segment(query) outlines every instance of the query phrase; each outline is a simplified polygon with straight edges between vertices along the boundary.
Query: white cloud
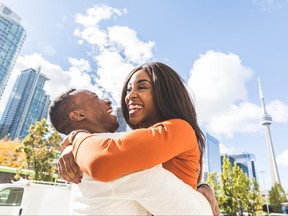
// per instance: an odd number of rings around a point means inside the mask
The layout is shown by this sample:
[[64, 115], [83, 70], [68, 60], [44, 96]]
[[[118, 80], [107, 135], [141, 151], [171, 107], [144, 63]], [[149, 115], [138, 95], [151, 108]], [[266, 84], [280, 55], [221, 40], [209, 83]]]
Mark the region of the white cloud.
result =
[[[251, 106], [255, 111], [256, 107], [248, 103], [244, 103], [247, 98], [247, 90], [245, 84], [252, 76], [252, 70], [242, 65], [240, 58], [236, 55], [231, 53], [227, 54], [210, 50], [195, 61], [190, 73], [191, 75], [188, 83], [195, 95], [195, 101], [200, 124], [215, 133], [230, 136], [239, 128], [245, 129], [253, 127], [250, 125], [245, 125], [245, 120], [240, 119], [239, 114], [243, 112], [249, 114]], [[246, 116], [243, 113], [241, 116], [252, 121], [254, 121], [250, 115]]]
[[282, 166], [287, 167], [288, 167], [288, 159], [287, 161], [288, 155], [288, 149], [287, 149], [279, 155], [276, 160], [277, 160], [277, 163]]
[[207, 130], [219, 135], [223, 135], [227, 137], [232, 137], [236, 133], [255, 133], [261, 129], [260, 120], [260, 116], [261, 110], [257, 105], [250, 103], [242, 103], [239, 105], [231, 104], [229, 109], [222, 112], [223, 113], [219, 112], [212, 116], [211, 119], [207, 120], [206, 126]]
[[[243, 65], [240, 59], [237, 55], [231, 53], [227, 54], [210, 50], [201, 56], [194, 63], [190, 73], [191, 75], [188, 81], [188, 84], [193, 91], [200, 125], [208, 131], [221, 137], [232, 137], [237, 133], [255, 133], [261, 130], [260, 122], [263, 112], [259, 101], [259, 104], [253, 104], [248, 100], [246, 83], [251, 79], [253, 73], [252, 70]], [[276, 100], [266, 104], [267, 111], [272, 117], [274, 122], [288, 122], [288, 105], [281, 101]]]
[[126, 9], [122, 10], [116, 9], [109, 6], [101, 5], [97, 5], [92, 8], [88, 9], [85, 14], [76, 14], [76, 21], [79, 25], [74, 32], [75, 36], [79, 37], [79, 44], [87, 43], [90, 50], [88, 54], [96, 63], [97, 67], [91, 76], [97, 84], [105, 89], [112, 94], [114, 98], [114, 102], [119, 103], [120, 95], [124, 79], [126, 76], [135, 66], [153, 59], [153, 49], [156, 44], [152, 41], [144, 42], [138, 39], [136, 31], [125, 26], [116, 26], [100, 27], [99, 23], [103, 20], [105, 20], [118, 17], [127, 12]]
[[120, 16], [126, 13], [128, 11], [125, 9], [121, 10], [107, 6], [109, 5], [98, 4], [93, 7], [86, 10], [86, 14], [85, 15], [81, 14], [76, 14], [76, 15], [75, 19], [76, 23], [80, 24], [85, 27], [93, 26], [97, 26], [102, 20], [107, 20], [112, 18], [116, 19], [118, 15], [119, 16]]
[[238, 151], [238, 150], [233, 147], [228, 147], [221, 143], [220, 142], [219, 148], [220, 146], [220, 153], [221, 155], [226, 154], [231, 155], [240, 153]]
[[271, 102], [267, 105], [267, 111], [272, 117], [273, 121], [277, 122], [284, 123], [288, 122], [288, 104], [285, 104], [284, 102], [277, 100], [275, 100]]
[[87, 72], [91, 71], [91, 69], [90, 65], [88, 61], [82, 58], [81, 59], [71, 58], [71, 56], [68, 60], [72, 66], [78, 69], [78, 70], [83, 72]]
[[151, 59], [153, 57], [152, 50], [153, 46], [154, 48], [155, 43], [151, 41], [146, 42], [146, 43], [140, 40], [137, 36], [137, 32], [127, 27], [115, 26], [111, 26], [113, 27], [108, 28], [108, 32], [109, 38], [112, 44], [119, 50], [123, 50], [125, 56], [127, 60], [135, 64], [143, 64], [147, 59]]

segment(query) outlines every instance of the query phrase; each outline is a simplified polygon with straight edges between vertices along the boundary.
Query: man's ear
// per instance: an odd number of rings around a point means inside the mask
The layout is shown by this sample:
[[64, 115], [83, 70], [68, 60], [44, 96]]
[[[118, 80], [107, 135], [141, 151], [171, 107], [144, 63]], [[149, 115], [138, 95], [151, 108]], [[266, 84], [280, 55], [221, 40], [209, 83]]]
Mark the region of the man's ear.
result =
[[73, 121], [81, 121], [86, 119], [85, 113], [84, 115], [82, 112], [77, 111], [73, 111], [69, 113], [69, 118]]

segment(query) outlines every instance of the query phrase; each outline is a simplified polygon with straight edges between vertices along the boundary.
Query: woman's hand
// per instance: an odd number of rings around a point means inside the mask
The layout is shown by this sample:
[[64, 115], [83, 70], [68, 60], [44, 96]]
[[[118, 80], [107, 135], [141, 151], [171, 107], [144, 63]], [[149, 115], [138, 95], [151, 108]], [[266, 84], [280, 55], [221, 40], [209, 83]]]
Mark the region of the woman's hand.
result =
[[75, 183], [77, 184], [81, 183], [81, 178], [82, 180], [83, 173], [80, 168], [75, 161], [72, 152], [72, 145], [68, 145], [63, 151], [58, 161], [58, 170], [60, 177], [69, 182]]
[[220, 214], [220, 209], [217, 202], [213, 189], [206, 185], [202, 185], [196, 190], [199, 192], [205, 196], [205, 197], [208, 201], [210, 205], [214, 216], [219, 216]]

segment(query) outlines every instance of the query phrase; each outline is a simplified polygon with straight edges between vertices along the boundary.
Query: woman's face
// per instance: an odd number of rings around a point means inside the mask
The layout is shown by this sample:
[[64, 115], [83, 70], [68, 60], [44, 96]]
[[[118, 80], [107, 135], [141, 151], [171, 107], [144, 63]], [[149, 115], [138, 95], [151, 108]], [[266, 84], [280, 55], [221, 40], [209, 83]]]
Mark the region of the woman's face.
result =
[[134, 125], [138, 125], [143, 128], [146, 128], [160, 121], [159, 118], [158, 112], [153, 99], [153, 90], [152, 81], [149, 75], [146, 71], [142, 69], [134, 73], [131, 78], [127, 85], [127, 94], [125, 98], [125, 102], [129, 112], [129, 122]]

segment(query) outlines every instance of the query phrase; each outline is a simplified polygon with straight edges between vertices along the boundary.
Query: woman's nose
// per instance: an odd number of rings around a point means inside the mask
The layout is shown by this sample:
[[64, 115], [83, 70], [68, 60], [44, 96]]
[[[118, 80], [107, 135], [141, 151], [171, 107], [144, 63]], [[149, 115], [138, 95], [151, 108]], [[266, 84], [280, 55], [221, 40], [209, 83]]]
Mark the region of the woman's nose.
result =
[[130, 100], [136, 97], [137, 97], [137, 91], [133, 90], [131, 90], [127, 95], [126, 97]]

